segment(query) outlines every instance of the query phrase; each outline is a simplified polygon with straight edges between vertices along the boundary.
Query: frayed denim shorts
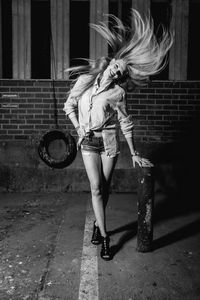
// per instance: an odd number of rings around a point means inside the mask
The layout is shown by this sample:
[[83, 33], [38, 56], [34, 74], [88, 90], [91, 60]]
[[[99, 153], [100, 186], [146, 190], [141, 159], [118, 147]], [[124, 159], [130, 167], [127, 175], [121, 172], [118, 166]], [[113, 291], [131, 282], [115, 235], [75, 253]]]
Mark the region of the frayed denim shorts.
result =
[[91, 152], [101, 154], [105, 153], [104, 145], [103, 141], [103, 137], [98, 137], [92, 134], [91, 135], [84, 137], [84, 138], [81, 144], [81, 150], [85, 152]]

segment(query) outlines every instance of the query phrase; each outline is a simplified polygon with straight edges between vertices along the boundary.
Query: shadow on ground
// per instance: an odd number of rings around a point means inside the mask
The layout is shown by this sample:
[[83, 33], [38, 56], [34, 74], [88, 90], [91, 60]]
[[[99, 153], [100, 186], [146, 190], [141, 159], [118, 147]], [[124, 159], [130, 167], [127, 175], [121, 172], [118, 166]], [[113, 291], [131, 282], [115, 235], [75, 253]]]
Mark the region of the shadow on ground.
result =
[[[199, 126], [197, 121], [190, 125], [191, 128], [185, 136], [182, 142], [170, 144], [164, 144], [154, 151], [152, 149], [151, 159], [154, 163], [155, 187], [155, 193], [154, 214], [153, 219], [154, 225], [183, 216], [186, 216], [194, 212], [200, 211], [199, 190], [199, 181], [200, 159], [199, 160], [200, 147], [197, 138], [197, 133]], [[179, 228], [164, 235], [153, 241], [153, 251], [194, 235], [200, 232], [200, 219], [196, 218], [194, 221], [182, 224]], [[112, 246], [113, 257], [126, 243], [137, 235], [137, 222], [132, 222], [116, 229], [109, 233], [111, 235], [122, 232], [122, 234], [116, 245]]]

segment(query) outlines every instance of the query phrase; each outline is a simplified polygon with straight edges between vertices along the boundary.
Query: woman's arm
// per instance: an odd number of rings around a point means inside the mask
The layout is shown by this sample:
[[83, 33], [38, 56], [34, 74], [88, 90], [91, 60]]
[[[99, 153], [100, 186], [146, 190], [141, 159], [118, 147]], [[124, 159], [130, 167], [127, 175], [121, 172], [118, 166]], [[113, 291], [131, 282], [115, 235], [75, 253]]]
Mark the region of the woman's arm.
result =
[[70, 112], [72, 113], [68, 114], [68, 117], [72, 123], [76, 130], [78, 130], [80, 128], [78, 120], [76, 115], [75, 112]]
[[77, 132], [79, 138], [78, 140], [77, 147], [79, 148], [80, 145], [84, 136], [84, 133], [82, 129], [80, 128], [77, 116], [76, 115], [76, 109], [78, 106], [79, 97], [77, 95], [81, 86], [82, 85], [84, 81], [83, 76], [80, 76], [74, 86], [70, 92], [68, 97], [64, 105], [64, 107], [63, 109], [70, 120], [75, 128]]
[[[84, 82], [84, 76], [82, 75], [80, 76], [79, 76], [76, 82], [73, 87], [70, 91], [67, 99], [65, 103], [64, 102], [64, 107], [63, 109], [65, 112], [68, 117], [69, 115], [70, 120], [75, 118], [76, 114], [75, 115], [75, 111], [78, 106], [80, 91]], [[75, 120], [75, 126], [78, 121], [76, 122]]]
[[129, 147], [132, 159], [133, 165], [134, 168], [136, 163], [141, 167], [153, 167], [153, 165], [150, 161], [149, 159], [144, 158], [140, 157], [139, 153], [135, 150], [134, 142], [133, 137], [134, 136], [130, 137], [125, 137]]
[[63, 109], [75, 128], [78, 134], [78, 131], [80, 128], [78, 120], [76, 115], [75, 110], [78, 105], [78, 101], [77, 100], [72, 98], [70, 94], [66, 102], [65, 103], [64, 109]]
[[80, 126], [77, 118], [75, 113], [73, 111], [72, 113], [68, 115], [68, 116], [75, 128], [79, 138], [78, 139], [77, 145], [77, 149], [79, 149], [82, 141], [83, 141], [84, 135], [85, 134], [83, 130], [82, 130]]
[[140, 157], [138, 152], [137, 152], [135, 148], [133, 134], [133, 130], [134, 124], [130, 115], [127, 114], [126, 108], [125, 97], [125, 93], [124, 93], [122, 98], [121, 99], [117, 104], [117, 108], [118, 118], [122, 132], [123, 133], [125, 137], [130, 150], [131, 155], [134, 168], [137, 162], [140, 167], [152, 167], [153, 165], [149, 160], [144, 158]]
[[76, 115], [76, 110], [78, 106], [79, 98], [78, 94], [79, 95], [81, 87], [84, 82], [84, 76], [79, 76], [78, 80], [76, 82], [71, 90], [67, 99], [65, 103], [64, 102], [64, 107], [63, 109], [70, 120], [74, 126], [77, 131], [79, 128], [79, 124], [78, 119]]
[[134, 140], [133, 141], [133, 136], [129, 136], [131, 137], [125, 137], [128, 144], [130, 150], [131, 156], [133, 156], [137, 154], [138, 154], [135, 149]]

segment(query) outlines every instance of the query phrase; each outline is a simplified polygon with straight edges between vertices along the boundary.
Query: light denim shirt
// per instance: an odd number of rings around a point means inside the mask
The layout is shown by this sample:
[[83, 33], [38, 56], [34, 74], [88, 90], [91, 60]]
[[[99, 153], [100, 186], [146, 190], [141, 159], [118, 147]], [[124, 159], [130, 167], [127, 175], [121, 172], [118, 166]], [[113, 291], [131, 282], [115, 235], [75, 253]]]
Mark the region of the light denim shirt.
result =
[[126, 109], [125, 95], [125, 91], [118, 85], [114, 85], [113, 87], [103, 87], [98, 89], [97, 79], [94, 84], [94, 85], [83, 93], [80, 97], [76, 96], [80, 91], [87, 80], [89, 75], [81, 75], [72, 89], [67, 100], [64, 105], [63, 109], [69, 117], [70, 114], [75, 115], [76, 108], [78, 107], [78, 116], [79, 124], [85, 134], [86, 134], [92, 130], [102, 130], [102, 136], [103, 138], [105, 151], [108, 156], [113, 157], [119, 153], [119, 128], [118, 123], [125, 137], [132, 137], [132, 130], [134, 125], [131, 116], [127, 114]]

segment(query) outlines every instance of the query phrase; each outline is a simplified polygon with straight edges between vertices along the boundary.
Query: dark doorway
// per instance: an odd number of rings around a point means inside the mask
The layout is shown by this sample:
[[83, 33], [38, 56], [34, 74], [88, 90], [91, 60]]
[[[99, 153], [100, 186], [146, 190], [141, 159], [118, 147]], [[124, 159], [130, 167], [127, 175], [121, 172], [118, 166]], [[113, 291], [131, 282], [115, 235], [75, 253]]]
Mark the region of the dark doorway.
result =
[[39, 1], [32, 0], [31, 3], [31, 77], [35, 79], [46, 79], [50, 78], [51, 74], [50, 65], [50, 1], [43, 0]]

